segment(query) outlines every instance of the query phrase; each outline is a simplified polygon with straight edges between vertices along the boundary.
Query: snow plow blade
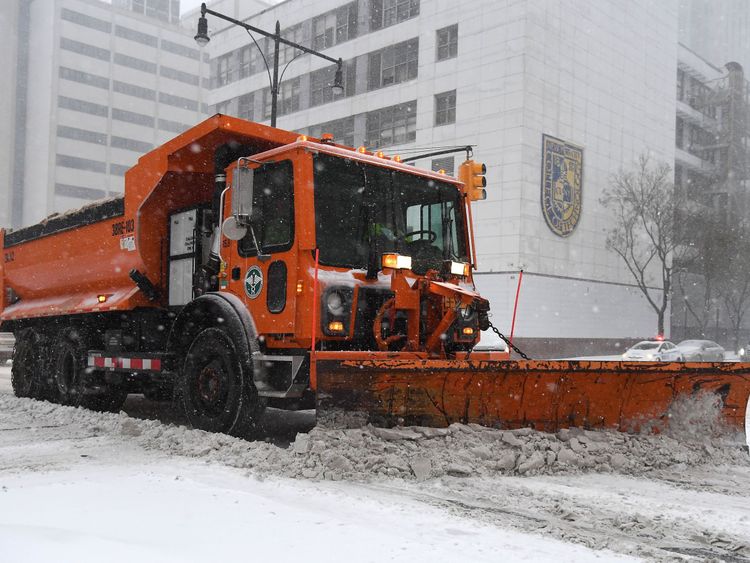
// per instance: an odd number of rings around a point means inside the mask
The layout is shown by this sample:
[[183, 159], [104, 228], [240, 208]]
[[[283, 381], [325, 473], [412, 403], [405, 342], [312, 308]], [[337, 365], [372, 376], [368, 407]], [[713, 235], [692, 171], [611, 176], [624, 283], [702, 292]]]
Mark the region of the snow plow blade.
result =
[[505, 428], [529, 427], [550, 432], [569, 427], [613, 429], [630, 432], [648, 428], [662, 428], [668, 423], [670, 407], [679, 396], [695, 397], [705, 393], [714, 393], [720, 402], [720, 414], [726, 424], [738, 430], [744, 429], [750, 394], [750, 363], [678, 363], [567, 361], [504, 361], [484, 360], [476, 353], [468, 359], [428, 359], [415, 353], [320, 352], [316, 354], [317, 404], [319, 417], [343, 411], [366, 417], [367, 421], [379, 426], [412, 425], [442, 427], [458, 422]]

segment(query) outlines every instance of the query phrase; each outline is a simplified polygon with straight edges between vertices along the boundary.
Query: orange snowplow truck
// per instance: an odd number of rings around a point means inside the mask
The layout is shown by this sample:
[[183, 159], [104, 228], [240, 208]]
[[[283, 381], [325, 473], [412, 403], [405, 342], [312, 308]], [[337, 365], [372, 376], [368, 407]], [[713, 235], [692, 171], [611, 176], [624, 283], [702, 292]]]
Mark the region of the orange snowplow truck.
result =
[[482, 199], [483, 167], [467, 160], [457, 179], [405, 165], [396, 159], [335, 144], [331, 138], [316, 139], [218, 114], [140, 158], [126, 174], [124, 197], [101, 201], [12, 232], [0, 231], [3, 261], [0, 271], [0, 329], [16, 334], [11, 381], [16, 395], [105, 410], [118, 410], [128, 393], [142, 393], [154, 400], [176, 400], [194, 427], [240, 435], [250, 433], [266, 405], [290, 409], [315, 407], [320, 412], [357, 411], [373, 422], [442, 425], [458, 421], [513, 427], [527, 425], [550, 430], [566, 426], [635, 428], [644, 421], [668, 417], [669, 404], [682, 393], [716, 392], [728, 422], [744, 424], [750, 381], [747, 365], [510, 361], [506, 353], [471, 351], [489, 325], [489, 303], [475, 291], [471, 271], [476, 267], [471, 226], [471, 200]]

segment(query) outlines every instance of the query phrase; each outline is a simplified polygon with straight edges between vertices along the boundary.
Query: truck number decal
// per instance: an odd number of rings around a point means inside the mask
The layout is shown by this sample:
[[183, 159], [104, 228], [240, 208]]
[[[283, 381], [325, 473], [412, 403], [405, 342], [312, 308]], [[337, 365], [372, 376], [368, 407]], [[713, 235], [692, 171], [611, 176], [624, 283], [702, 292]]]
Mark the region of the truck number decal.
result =
[[9, 262], [13, 262], [15, 260], [14, 251], [11, 251], [4, 253], [4, 262], [9, 263]]
[[127, 233], [133, 233], [135, 229], [133, 219], [128, 219], [128, 220], [116, 222], [112, 224], [112, 236], [120, 236]]

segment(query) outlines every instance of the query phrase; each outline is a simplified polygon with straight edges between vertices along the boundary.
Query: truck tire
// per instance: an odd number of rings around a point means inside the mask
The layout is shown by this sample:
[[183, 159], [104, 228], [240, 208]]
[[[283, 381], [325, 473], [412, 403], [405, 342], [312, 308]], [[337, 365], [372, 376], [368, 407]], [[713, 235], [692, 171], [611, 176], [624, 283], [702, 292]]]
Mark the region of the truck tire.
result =
[[84, 334], [73, 329], [66, 329], [59, 335], [53, 350], [52, 365], [53, 379], [56, 385], [60, 403], [68, 406], [81, 407], [93, 410], [111, 412], [119, 411], [127, 396], [125, 389], [115, 385], [102, 384], [95, 389], [86, 387], [88, 341]]
[[257, 422], [262, 413], [264, 406], [253, 384], [251, 366], [243, 366], [231, 337], [224, 331], [218, 328], [207, 328], [200, 332], [192, 342], [187, 353], [182, 372], [177, 384], [177, 399], [192, 427], [212, 432], [220, 432], [242, 437], [249, 437], [257, 427]]
[[39, 399], [44, 397], [44, 365], [39, 335], [33, 329], [27, 329], [16, 335], [16, 340], [11, 371], [11, 383], [14, 394], [18, 397]]

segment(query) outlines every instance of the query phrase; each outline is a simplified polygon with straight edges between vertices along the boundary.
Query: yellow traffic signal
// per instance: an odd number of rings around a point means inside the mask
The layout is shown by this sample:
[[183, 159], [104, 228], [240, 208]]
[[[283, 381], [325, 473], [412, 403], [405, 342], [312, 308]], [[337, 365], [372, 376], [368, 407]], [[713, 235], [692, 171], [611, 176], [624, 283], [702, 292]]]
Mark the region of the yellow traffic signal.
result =
[[459, 172], [458, 176], [465, 186], [467, 196], [470, 201], [482, 200], [486, 199], [486, 179], [484, 175], [486, 174], [486, 165], [469, 159], [463, 162], [459, 167]]

